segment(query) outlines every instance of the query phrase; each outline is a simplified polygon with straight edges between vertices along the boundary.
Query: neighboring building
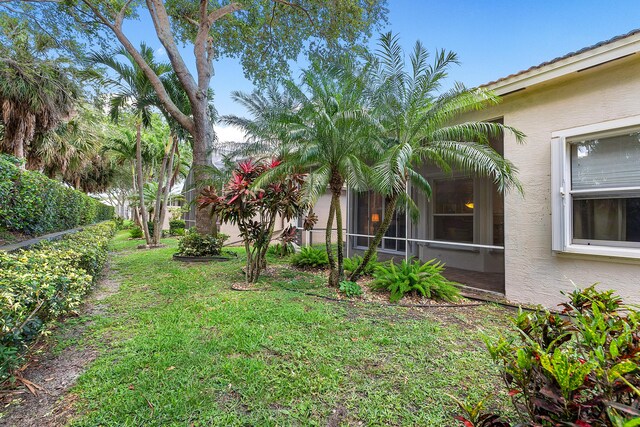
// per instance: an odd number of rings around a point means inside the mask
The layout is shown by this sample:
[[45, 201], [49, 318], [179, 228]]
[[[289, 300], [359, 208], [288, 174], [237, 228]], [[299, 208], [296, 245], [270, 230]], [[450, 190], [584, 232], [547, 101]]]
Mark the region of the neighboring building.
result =
[[[517, 166], [525, 195], [511, 192], [503, 196], [497, 192], [490, 179], [442, 174], [426, 165], [421, 171], [433, 186], [432, 200], [412, 193], [421, 211], [420, 221], [412, 223], [398, 213], [380, 251], [383, 257], [417, 257], [425, 261], [435, 257], [445, 261], [451, 278], [469, 286], [505, 294], [506, 298], [513, 301], [554, 306], [563, 299], [561, 293], [600, 282], [603, 289], [613, 288], [629, 302], [640, 302], [640, 55], [640, 34], [638, 30], [544, 63], [485, 85], [504, 99], [499, 105], [463, 116], [462, 120], [497, 120], [527, 134], [526, 144], [518, 144], [509, 133], [492, 145]], [[351, 193], [350, 202], [348, 254], [361, 253], [381, 216], [385, 202], [377, 195]]]

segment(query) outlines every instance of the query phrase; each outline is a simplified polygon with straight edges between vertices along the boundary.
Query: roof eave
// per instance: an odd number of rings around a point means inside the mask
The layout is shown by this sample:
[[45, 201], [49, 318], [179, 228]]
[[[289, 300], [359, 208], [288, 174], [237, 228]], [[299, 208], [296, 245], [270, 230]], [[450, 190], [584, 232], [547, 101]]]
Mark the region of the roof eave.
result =
[[480, 87], [493, 91], [496, 95], [503, 96], [526, 89], [526, 88], [558, 78], [574, 72], [578, 72], [640, 52], [640, 33], [636, 33], [625, 38], [572, 55], [566, 57], [512, 76], [506, 77], [497, 81], [488, 83]]

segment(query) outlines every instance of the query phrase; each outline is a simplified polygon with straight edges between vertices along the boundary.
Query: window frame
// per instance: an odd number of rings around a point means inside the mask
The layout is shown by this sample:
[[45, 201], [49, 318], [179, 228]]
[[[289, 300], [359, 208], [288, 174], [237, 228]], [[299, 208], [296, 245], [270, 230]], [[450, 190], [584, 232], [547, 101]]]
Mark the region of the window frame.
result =
[[627, 193], [631, 196], [640, 194], [640, 187], [629, 187], [577, 190], [572, 190], [571, 163], [571, 148], [574, 143], [589, 139], [611, 137], [640, 130], [640, 114], [620, 119], [612, 120], [563, 130], [552, 133], [551, 147], [552, 233], [552, 252], [626, 258], [640, 259], [640, 245], [633, 242], [626, 242], [604, 241], [600, 244], [593, 244], [594, 240], [578, 239], [573, 239], [573, 207], [574, 195], [593, 195], [604, 196], [608, 194], [616, 194]]

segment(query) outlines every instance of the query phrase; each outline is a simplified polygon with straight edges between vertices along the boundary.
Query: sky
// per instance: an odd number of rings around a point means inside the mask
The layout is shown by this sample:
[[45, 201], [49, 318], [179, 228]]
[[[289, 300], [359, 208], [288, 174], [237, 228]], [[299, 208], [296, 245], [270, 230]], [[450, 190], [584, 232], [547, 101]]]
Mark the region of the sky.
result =
[[[486, 83], [563, 55], [628, 32], [640, 27], [640, 0], [452, 0], [446, 1], [424, 0], [388, 0], [388, 25], [382, 30], [398, 33], [405, 49], [408, 53], [417, 39], [421, 40], [428, 50], [444, 49], [456, 52], [461, 63], [450, 71], [451, 82], [459, 81], [470, 87]], [[251, 92], [253, 84], [245, 78], [238, 60], [223, 58], [214, 63], [215, 74], [211, 84], [215, 94], [214, 102], [220, 115], [231, 114], [246, 115], [244, 110], [232, 101], [230, 94], [236, 90]], [[155, 35], [150, 19], [142, 13], [142, 21], [126, 24], [125, 30], [136, 45], [143, 40], [155, 49], [159, 59], [167, 56]], [[220, 141], [238, 140], [242, 134], [236, 130], [215, 126]], [[192, 50], [190, 46], [183, 50], [187, 63], [194, 69]], [[303, 61], [294, 66], [294, 76], [306, 65]], [[376, 35], [369, 45], [375, 46]]]

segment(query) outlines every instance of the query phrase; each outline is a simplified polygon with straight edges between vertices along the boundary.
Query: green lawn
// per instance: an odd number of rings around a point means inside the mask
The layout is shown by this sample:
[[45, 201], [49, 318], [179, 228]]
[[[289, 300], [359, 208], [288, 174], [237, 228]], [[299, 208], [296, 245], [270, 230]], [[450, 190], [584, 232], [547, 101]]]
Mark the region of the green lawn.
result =
[[490, 393], [498, 395], [491, 402], [506, 401], [496, 370], [487, 356], [481, 337], [504, 329], [509, 312], [495, 306], [418, 310], [367, 304], [337, 303], [283, 289], [280, 285], [324, 288], [321, 275], [283, 270], [261, 280], [267, 291], [241, 292], [230, 290], [230, 283], [242, 281], [242, 258], [227, 263], [183, 264], [171, 260], [176, 241], [167, 239], [168, 248], [143, 251], [134, 249], [138, 242], [128, 241], [124, 232], [114, 239], [110, 276], [122, 282], [119, 292], [107, 298], [108, 312], [90, 320], [84, 345], [98, 346], [103, 353], [80, 378], [73, 392], [77, 394], [75, 426], [142, 425], [146, 426], [393, 425], [456, 426], [451, 417], [456, 408], [446, 393], [477, 399]]

